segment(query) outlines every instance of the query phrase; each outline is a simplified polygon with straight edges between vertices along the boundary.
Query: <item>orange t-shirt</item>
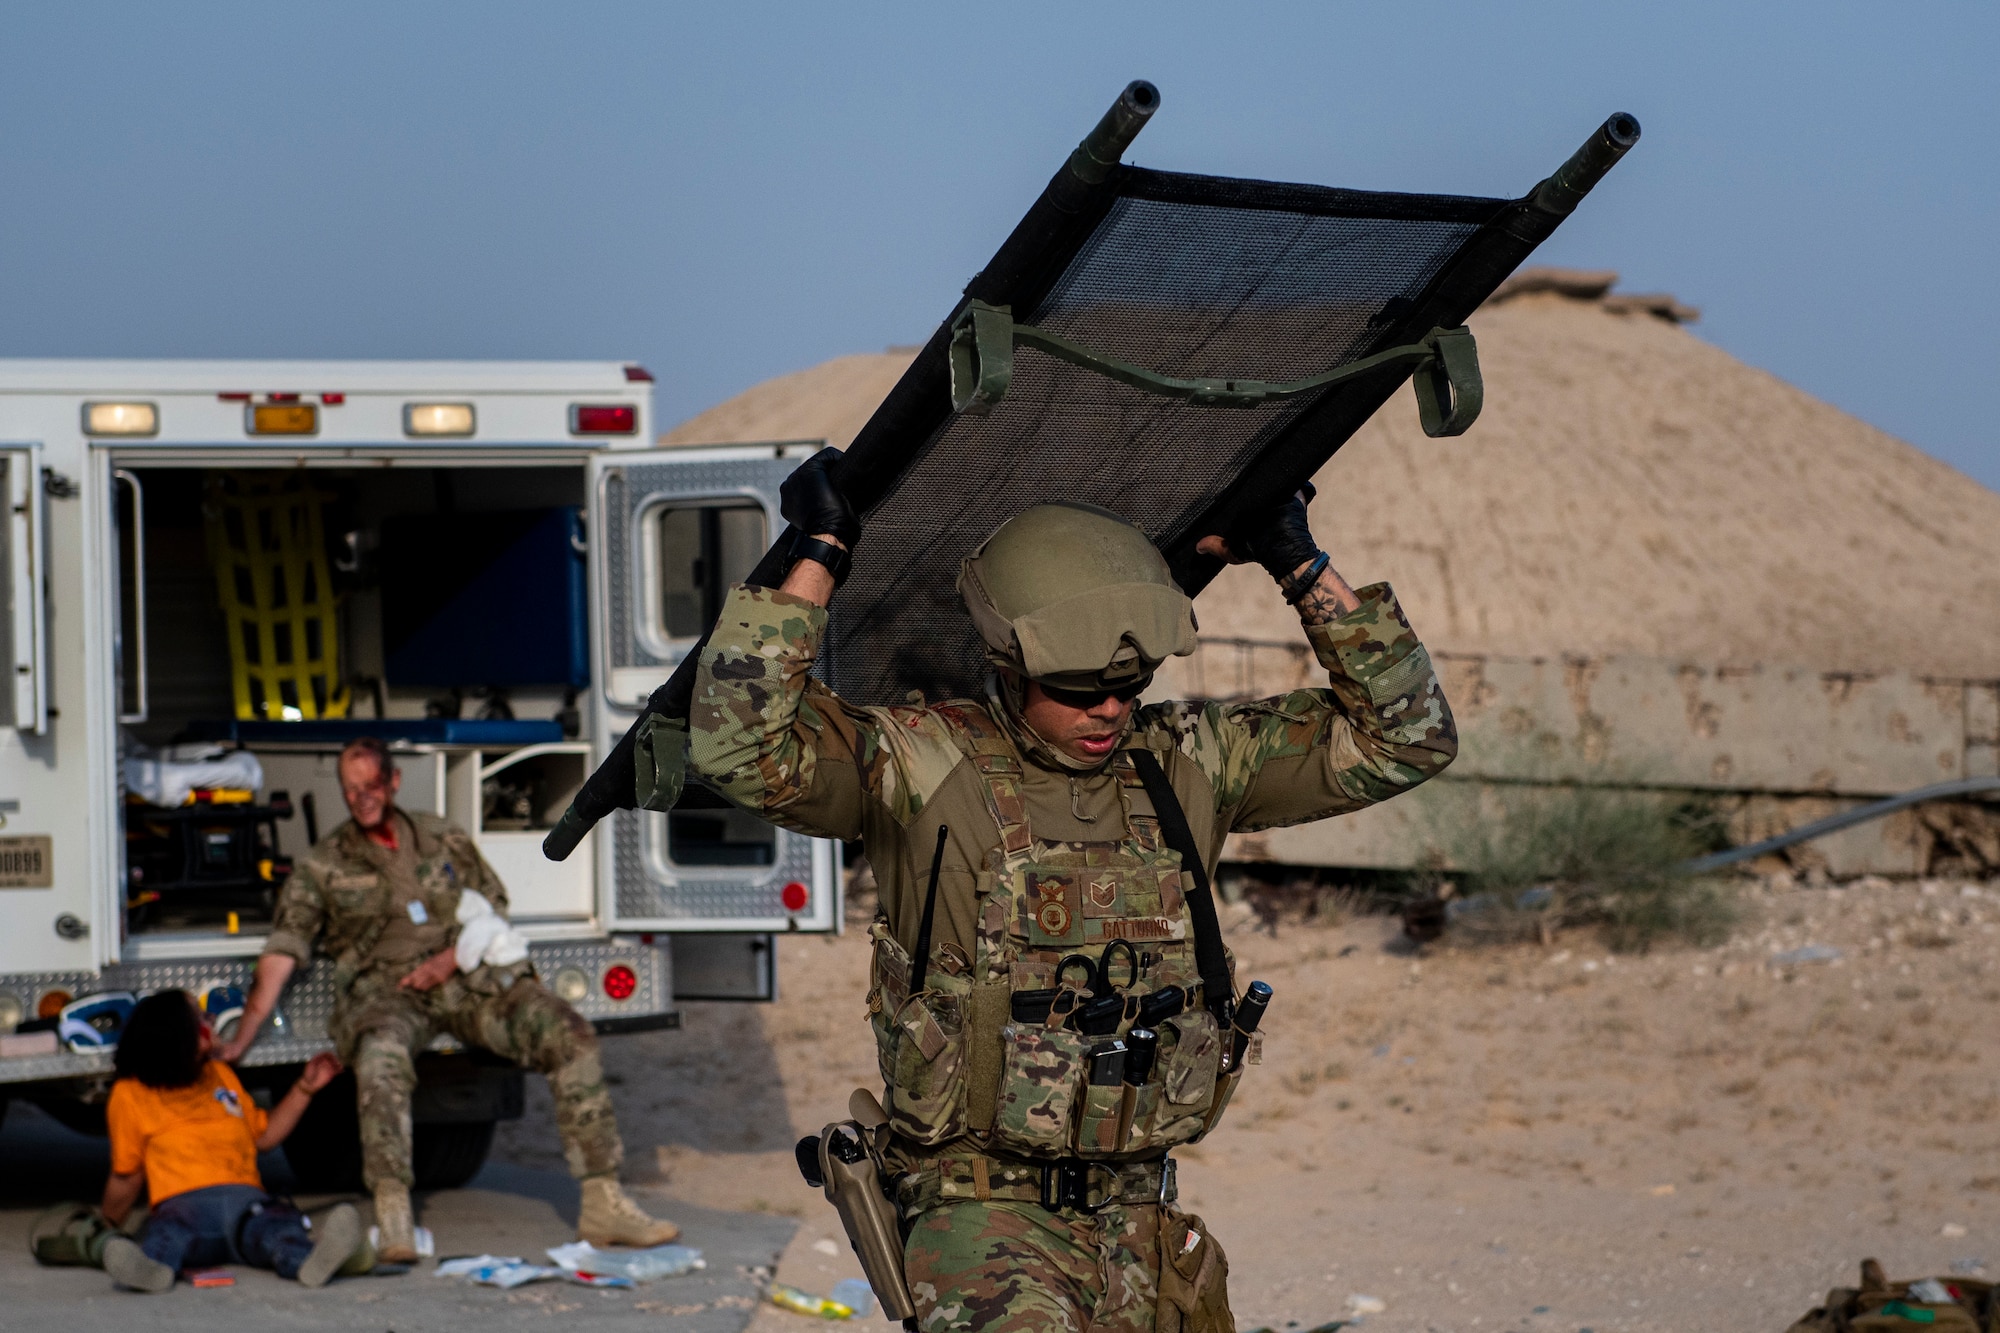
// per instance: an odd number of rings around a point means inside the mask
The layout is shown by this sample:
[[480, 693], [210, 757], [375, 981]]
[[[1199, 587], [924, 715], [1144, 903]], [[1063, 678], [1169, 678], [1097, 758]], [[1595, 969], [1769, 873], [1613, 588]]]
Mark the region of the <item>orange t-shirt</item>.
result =
[[267, 1125], [267, 1112], [255, 1105], [228, 1064], [210, 1060], [195, 1083], [185, 1087], [166, 1089], [152, 1088], [130, 1077], [115, 1082], [106, 1108], [114, 1173], [129, 1175], [144, 1169], [151, 1204], [189, 1191], [213, 1186], [239, 1184], [262, 1188], [255, 1141]]

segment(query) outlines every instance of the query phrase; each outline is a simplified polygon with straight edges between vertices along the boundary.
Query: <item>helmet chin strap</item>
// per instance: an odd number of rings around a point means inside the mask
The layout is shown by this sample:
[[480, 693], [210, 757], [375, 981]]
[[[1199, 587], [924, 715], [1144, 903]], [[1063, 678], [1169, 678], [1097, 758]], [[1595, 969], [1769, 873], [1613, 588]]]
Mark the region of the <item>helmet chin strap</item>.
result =
[[[1011, 669], [997, 668], [987, 674], [986, 687], [989, 698], [998, 705], [997, 711], [1016, 742], [1026, 754], [1044, 767], [1055, 768], [1074, 774], [1093, 774], [1104, 769], [1115, 755], [1116, 747], [1100, 759], [1087, 761], [1072, 757], [1050, 742], [1034, 729], [1025, 716], [1026, 680]], [[1126, 713], [1123, 729], [1128, 731], [1137, 712], [1135, 708]], [[1073, 789], [1073, 805], [1077, 797]]]

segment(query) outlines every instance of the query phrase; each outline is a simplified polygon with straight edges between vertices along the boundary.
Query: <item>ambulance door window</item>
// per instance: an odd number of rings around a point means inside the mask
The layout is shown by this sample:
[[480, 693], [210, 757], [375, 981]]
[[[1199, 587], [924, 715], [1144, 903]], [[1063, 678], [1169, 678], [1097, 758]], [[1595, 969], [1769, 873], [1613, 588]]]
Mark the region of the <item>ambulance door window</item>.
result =
[[769, 867], [776, 863], [777, 829], [707, 790], [691, 784], [683, 792], [678, 806], [668, 814], [667, 854], [672, 863], [679, 867], [725, 867], [746, 868]]
[[662, 505], [653, 512], [654, 546], [659, 555], [657, 616], [659, 633], [669, 641], [698, 638], [715, 619], [728, 588], [748, 575], [768, 545], [767, 524], [763, 507], [751, 499], [683, 505]]

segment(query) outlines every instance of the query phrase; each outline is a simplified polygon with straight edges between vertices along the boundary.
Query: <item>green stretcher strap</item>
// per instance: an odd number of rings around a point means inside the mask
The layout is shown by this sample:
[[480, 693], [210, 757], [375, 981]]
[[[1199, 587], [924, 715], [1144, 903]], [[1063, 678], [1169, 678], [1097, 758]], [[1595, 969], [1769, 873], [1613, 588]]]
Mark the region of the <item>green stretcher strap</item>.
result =
[[983, 416], [1004, 398], [1011, 384], [1014, 347], [1025, 345], [1146, 392], [1208, 406], [1247, 407], [1324, 388], [1392, 366], [1412, 364], [1421, 425], [1429, 437], [1459, 436], [1475, 422], [1483, 402], [1483, 388], [1474, 338], [1469, 328], [1435, 328], [1416, 343], [1391, 348], [1318, 375], [1287, 382], [1216, 378], [1185, 379], [1160, 374], [1104, 354], [1037, 327], [1014, 323], [1010, 308], [972, 300], [953, 323], [950, 353], [953, 410]]

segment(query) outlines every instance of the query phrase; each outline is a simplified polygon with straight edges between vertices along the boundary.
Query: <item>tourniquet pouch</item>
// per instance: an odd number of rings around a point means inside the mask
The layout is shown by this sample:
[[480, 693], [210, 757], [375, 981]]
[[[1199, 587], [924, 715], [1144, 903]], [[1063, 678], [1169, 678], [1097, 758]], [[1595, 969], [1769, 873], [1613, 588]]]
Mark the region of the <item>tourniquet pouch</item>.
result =
[[1097, 1040], [1065, 1028], [1052, 1028], [1041, 1024], [1013, 1023], [1002, 1029], [1001, 1083], [993, 1129], [993, 1146], [1003, 1150], [1042, 1156], [1071, 1154], [1078, 1100], [1086, 1086], [1089, 1047]]
[[1234, 1333], [1234, 1325], [1227, 1301], [1227, 1258], [1201, 1218], [1161, 1206], [1158, 1239], [1160, 1250], [1159, 1294], [1156, 1308], [1155, 1333]]
[[910, 971], [908, 955], [886, 928], [875, 928], [875, 988], [871, 1000], [871, 1023], [877, 1040], [879, 1069], [887, 1090], [886, 1109], [895, 1134], [923, 1146], [941, 1143], [964, 1134], [967, 1073], [967, 1006], [972, 984], [969, 978], [932, 968], [926, 976], [924, 992], [913, 996], [906, 993]]
[[1222, 1052], [1222, 1037], [1213, 1013], [1201, 1008], [1169, 1018], [1159, 1027], [1161, 1046], [1155, 1077], [1159, 1091], [1149, 1119], [1136, 1116], [1131, 1148], [1166, 1148], [1190, 1141], [1204, 1132], [1214, 1120], [1213, 1109], [1219, 1093], [1217, 1078]]

